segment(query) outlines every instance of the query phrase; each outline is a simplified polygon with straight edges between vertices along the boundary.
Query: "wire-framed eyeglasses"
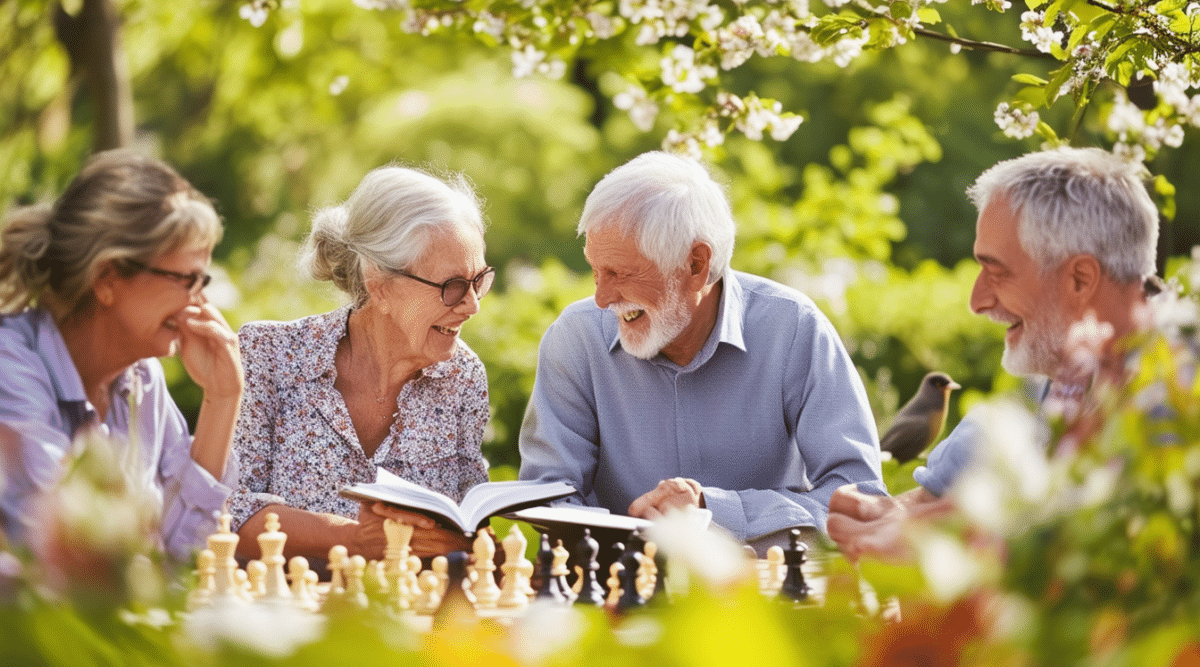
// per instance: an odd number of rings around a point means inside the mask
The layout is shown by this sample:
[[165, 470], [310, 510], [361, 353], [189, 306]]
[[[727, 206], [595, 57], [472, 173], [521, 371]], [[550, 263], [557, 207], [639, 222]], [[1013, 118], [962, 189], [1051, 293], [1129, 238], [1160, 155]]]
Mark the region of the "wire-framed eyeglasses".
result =
[[184, 286], [190, 296], [195, 296], [211, 283], [212, 276], [203, 272], [182, 273], [158, 268], [149, 265], [142, 262], [130, 259], [126, 261], [139, 270], [157, 276], [173, 280]]
[[419, 282], [432, 287], [439, 288], [441, 292], [441, 299], [444, 305], [451, 307], [455, 306], [464, 299], [469, 288], [473, 288], [476, 296], [479, 300], [489, 292], [494, 282], [496, 268], [488, 267], [470, 279], [459, 277], [451, 278], [442, 283], [438, 283], [424, 279], [401, 270], [391, 269], [393, 273]]

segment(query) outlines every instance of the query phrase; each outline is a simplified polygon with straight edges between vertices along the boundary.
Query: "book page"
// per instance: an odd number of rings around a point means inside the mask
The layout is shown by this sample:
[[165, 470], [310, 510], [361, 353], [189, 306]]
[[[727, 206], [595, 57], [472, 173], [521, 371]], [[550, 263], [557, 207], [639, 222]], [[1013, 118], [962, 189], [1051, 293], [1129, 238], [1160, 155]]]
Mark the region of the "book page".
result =
[[460, 510], [465, 522], [473, 528], [490, 516], [508, 508], [546, 501], [575, 493], [575, 487], [561, 482], [515, 481], [489, 482], [477, 485], [468, 490], [460, 506]]

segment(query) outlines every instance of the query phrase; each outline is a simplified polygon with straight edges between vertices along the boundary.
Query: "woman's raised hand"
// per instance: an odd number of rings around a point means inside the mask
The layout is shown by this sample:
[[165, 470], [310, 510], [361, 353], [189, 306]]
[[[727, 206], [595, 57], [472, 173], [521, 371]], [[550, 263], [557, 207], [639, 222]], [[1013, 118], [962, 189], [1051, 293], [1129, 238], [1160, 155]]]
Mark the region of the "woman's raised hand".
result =
[[242, 364], [237, 337], [219, 311], [201, 295], [198, 301], [185, 308], [180, 319], [180, 356], [185, 369], [194, 382], [204, 391], [206, 400], [229, 398], [240, 399], [244, 385]]

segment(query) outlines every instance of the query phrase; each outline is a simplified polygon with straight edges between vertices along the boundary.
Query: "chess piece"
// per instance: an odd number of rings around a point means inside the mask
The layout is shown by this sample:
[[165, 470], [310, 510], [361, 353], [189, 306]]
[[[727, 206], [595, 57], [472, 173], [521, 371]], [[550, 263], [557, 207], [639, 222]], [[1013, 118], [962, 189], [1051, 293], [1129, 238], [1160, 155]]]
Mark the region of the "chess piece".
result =
[[599, 546], [596, 540], [591, 537], [590, 529], [585, 528], [583, 536], [576, 546], [576, 558], [580, 569], [579, 592], [574, 604], [597, 606], [604, 606], [604, 591], [597, 579], [597, 571], [600, 567], [597, 561]]
[[345, 600], [352, 606], [359, 609], [367, 609], [369, 601], [365, 591], [366, 560], [363, 556], [356, 554], [347, 560], [345, 583]]
[[657, 545], [652, 542], [645, 542], [636, 579], [639, 594], [648, 601], [654, 598], [658, 590], [658, 567], [655, 559], [657, 555]]
[[218, 532], [211, 534], [207, 539], [208, 550], [214, 554], [214, 583], [212, 598], [214, 603], [246, 601], [238, 580], [239, 569], [234, 555], [239, 539], [238, 535], [230, 530], [231, 515], [225, 513], [220, 515]]
[[406, 610], [410, 608], [412, 599], [416, 596], [415, 578], [416, 572], [409, 572], [407, 567], [411, 550], [410, 543], [414, 528], [410, 525], [391, 519], [385, 519], [383, 524], [386, 540], [384, 567], [389, 587], [389, 605], [396, 610]]
[[291, 582], [291, 593], [293, 602], [300, 608], [311, 611], [315, 611], [319, 608], [315, 597], [309, 587], [307, 579], [308, 574], [316, 575], [310, 571], [307, 559], [301, 556], [295, 556], [288, 562], [288, 575]]
[[196, 571], [197, 581], [195, 588], [189, 592], [187, 599], [187, 610], [192, 611], [211, 604], [215, 588], [215, 556], [211, 550], [204, 549], [197, 555], [197, 567]]
[[346, 586], [344, 571], [347, 564], [348, 552], [347, 548], [342, 545], [336, 545], [330, 548], [328, 559], [328, 563], [327, 567], [331, 574], [329, 593], [329, 597], [340, 597], [345, 594]]
[[786, 572], [784, 561], [784, 552], [782, 547], [778, 545], [774, 545], [767, 549], [766, 560], [767, 575], [764, 586], [765, 590], [770, 593], [777, 593], [782, 586]]
[[261, 598], [269, 600], [284, 600], [291, 597], [285, 572], [286, 559], [283, 554], [287, 535], [279, 530], [280, 526], [277, 513], [271, 512], [266, 515], [265, 527], [267, 531], [260, 533], [257, 537], [261, 553], [261, 561], [265, 567]]
[[257, 600], [263, 598], [265, 591], [265, 581], [267, 574], [267, 566], [262, 562], [258, 560], [253, 560], [248, 562], [246, 567], [247, 583], [246, 590], [252, 600]]
[[446, 555], [447, 575], [445, 590], [440, 604], [434, 615], [433, 623], [435, 627], [444, 627], [452, 618], [462, 618], [468, 613], [472, 615], [475, 602], [473, 594], [467, 589], [467, 565], [468, 557], [465, 551], [455, 551]]
[[608, 589], [608, 594], [605, 601], [606, 608], [613, 611], [617, 611], [622, 593], [622, 583], [624, 576], [625, 567], [621, 557], [626, 549], [622, 543], [618, 542], [612, 545], [613, 550], [618, 554], [612, 563], [609, 568], [609, 576], [606, 582]]
[[553, 576], [553, 563], [555, 555], [549, 546], [549, 535], [543, 532], [540, 537], [540, 546], [537, 554], [538, 562], [538, 568], [539, 588], [535, 597], [539, 600], [550, 600], [557, 603], [566, 603], [568, 599], [561, 589], [557, 578]]
[[498, 602], [498, 607], [506, 609], [522, 609], [528, 605], [529, 597], [527, 593], [529, 577], [525, 566], [528, 562], [524, 555], [527, 544], [526, 539], [517, 525], [513, 524], [502, 542], [502, 546], [505, 554], [505, 560], [502, 570], [504, 574], [503, 581]]
[[792, 529], [789, 533], [789, 548], [783, 553], [786, 572], [785, 577], [778, 594], [778, 600], [796, 603], [807, 602], [810, 593], [810, 589], [804, 579], [801, 567], [806, 560], [806, 547], [800, 539], [800, 529]]
[[472, 590], [475, 600], [476, 609], [492, 609], [496, 607], [502, 592], [495, 582], [494, 572], [496, 568], [494, 561], [496, 549], [488, 529], [480, 529], [473, 544], [474, 550], [474, 559], [473, 570], [475, 575]]
[[569, 551], [563, 545], [560, 538], [551, 552], [553, 557], [550, 574], [557, 582], [557, 586], [559, 591], [566, 599], [568, 603], [574, 601], [575, 594], [568, 580], [569, 573], [568, 562], [570, 555]]
[[442, 601], [442, 577], [446, 575], [447, 562], [445, 557], [437, 556], [431, 565], [432, 569], [421, 572], [418, 577], [418, 594], [411, 605], [418, 614], [427, 615], [435, 613]]
[[622, 591], [617, 603], [616, 612], [625, 613], [644, 606], [646, 602], [638, 590], [637, 579], [642, 557], [641, 551], [644, 541], [638, 531], [634, 531], [629, 538], [628, 545], [624, 550], [619, 560], [623, 568], [620, 577]]

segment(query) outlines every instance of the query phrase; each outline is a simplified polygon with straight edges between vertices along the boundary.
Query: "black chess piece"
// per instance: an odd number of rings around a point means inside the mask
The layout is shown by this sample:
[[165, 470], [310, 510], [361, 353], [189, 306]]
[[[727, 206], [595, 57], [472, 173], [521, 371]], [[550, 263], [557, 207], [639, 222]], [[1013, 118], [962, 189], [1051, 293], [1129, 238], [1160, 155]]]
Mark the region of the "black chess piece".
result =
[[619, 559], [623, 569], [620, 574], [620, 578], [622, 590], [616, 606], [616, 611], [623, 614], [646, 605], [646, 601], [641, 595], [636, 585], [640, 562], [638, 557], [641, 553], [645, 542], [638, 531], [634, 531], [630, 536], [627, 545]]
[[575, 555], [578, 565], [582, 571], [580, 592], [574, 604], [603, 607], [605, 602], [603, 588], [597, 579], [597, 571], [599, 567], [597, 560], [599, 546], [596, 540], [591, 537], [590, 529], [585, 528], [583, 536], [576, 546]]
[[435, 627], [443, 627], [447, 619], [458, 610], [474, 611], [474, 596], [463, 586], [468, 577], [467, 567], [469, 556], [465, 551], [456, 551], [446, 554], [447, 562], [447, 580], [446, 591], [438, 608], [433, 617], [433, 623]]
[[[568, 578], [568, 574], [561, 574], [556, 577], [557, 581], [558, 589], [562, 594], [567, 602], [569, 603], [574, 601], [574, 593]], [[562, 547], [562, 539], [557, 540], [557, 546]]]
[[801, 567], [807, 560], [806, 552], [808, 547], [800, 540], [800, 529], [792, 529], [789, 533], [789, 546], [784, 552], [784, 562], [786, 573], [777, 598], [781, 601], [796, 603], [807, 602], [811, 591], [804, 578]]
[[539, 584], [535, 599], [540, 600], [548, 600], [562, 604], [567, 602], [567, 598], [564, 596], [557, 578], [551, 575], [554, 556], [550, 546], [548, 533], [541, 533], [539, 549], [537, 553]]

